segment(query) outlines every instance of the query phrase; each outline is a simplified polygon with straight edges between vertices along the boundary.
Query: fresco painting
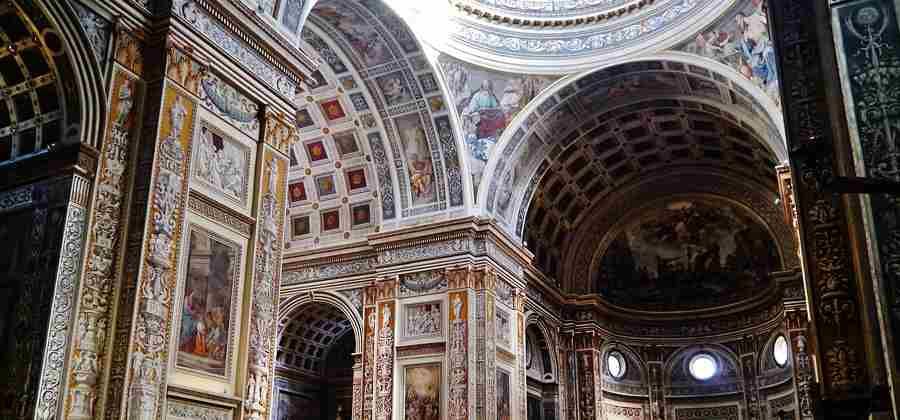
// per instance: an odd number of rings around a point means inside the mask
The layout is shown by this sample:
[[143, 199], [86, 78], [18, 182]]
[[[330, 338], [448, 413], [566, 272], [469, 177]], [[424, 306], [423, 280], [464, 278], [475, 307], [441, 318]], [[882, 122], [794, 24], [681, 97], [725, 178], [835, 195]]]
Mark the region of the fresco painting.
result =
[[177, 364], [178, 366], [218, 376], [226, 376], [233, 300], [232, 292], [237, 278], [237, 265], [241, 258], [239, 246], [226, 241], [211, 233], [197, 227], [192, 227], [189, 235], [188, 254], [178, 345]]
[[511, 402], [510, 393], [510, 374], [502, 369], [497, 369], [496, 376], [497, 420], [511, 420], [511, 410], [510, 406]]
[[330, 1], [318, 3], [314, 9], [314, 16], [323, 20], [341, 34], [350, 46], [355, 54], [360, 58], [365, 67], [370, 67], [384, 64], [393, 59], [393, 57], [386, 42], [379, 34], [372, 21], [364, 18], [349, 6], [339, 2]]
[[405, 367], [405, 420], [441, 420], [441, 366], [438, 362]]
[[484, 168], [492, 153], [494, 147], [504, 130], [515, 116], [535, 97], [556, 79], [552, 77], [501, 73], [481, 68], [444, 55], [438, 58], [450, 91], [449, 93], [460, 118], [464, 139], [467, 147], [474, 185], [476, 189], [482, 177]]
[[418, 114], [410, 114], [395, 118], [395, 122], [406, 160], [413, 206], [432, 203], [435, 199], [434, 170], [427, 138], [425, 130]]
[[726, 16], [711, 29], [698, 34], [695, 39], [679, 48], [684, 51], [704, 56], [729, 65], [766, 92], [768, 96], [780, 107], [780, 97], [778, 88], [777, 63], [773, 44], [770, 35], [766, 0], [744, 0], [742, 5]]
[[672, 199], [632, 217], [630, 223], [615, 235], [600, 261], [597, 286], [600, 294], [613, 303], [639, 307], [643, 309], [706, 306], [714, 302], [733, 302], [748, 297], [768, 284], [769, 273], [779, 270], [780, 262], [776, 244], [768, 230], [745, 211], [725, 201], [693, 198]]

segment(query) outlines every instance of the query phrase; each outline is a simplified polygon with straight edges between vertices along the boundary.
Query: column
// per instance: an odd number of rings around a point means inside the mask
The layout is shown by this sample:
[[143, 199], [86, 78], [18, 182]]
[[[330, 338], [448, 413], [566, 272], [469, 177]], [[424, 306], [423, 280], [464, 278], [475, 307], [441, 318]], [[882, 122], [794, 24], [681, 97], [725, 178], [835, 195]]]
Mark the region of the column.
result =
[[111, 86], [105, 133], [101, 146], [98, 162], [96, 186], [93, 192], [93, 211], [90, 215], [90, 230], [87, 235], [82, 286], [76, 296], [73, 350], [70, 354], [68, 365], [72, 366], [61, 389], [65, 404], [62, 418], [79, 419], [91, 419], [100, 414], [98, 404], [102, 399], [103, 382], [109, 370], [109, 344], [112, 310], [115, 300], [116, 291], [121, 283], [122, 261], [129, 212], [132, 180], [136, 165], [137, 147], [141, 125], [140, 117], [144, 103], [143, 66], [139, 54], [129, 55], [128, 51], [141, 51], [138, 41], [126, 33], [124, 28], [119, 28], [111, 76]]

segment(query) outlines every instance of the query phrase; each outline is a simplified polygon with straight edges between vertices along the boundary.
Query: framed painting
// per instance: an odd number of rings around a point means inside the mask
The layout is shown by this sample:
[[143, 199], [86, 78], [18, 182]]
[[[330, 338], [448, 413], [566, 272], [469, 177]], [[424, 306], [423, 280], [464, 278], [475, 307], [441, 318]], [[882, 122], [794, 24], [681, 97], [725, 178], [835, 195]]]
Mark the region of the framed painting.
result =
[[176, 340], [177, 349], [175, 363], [178, 368], [219, 378], [230, 379], [235, 351], [235, 342], [239, 305], [236, 301], [239, 297], [241, 271], [244, 249], [237, 241], [226, 238], [204, 225], [191, 223], [187, 233], [187, 244], [182, 269], [180, 293], [180, 307]]
[[497, 307], [495, 309], [495, 328], [497, 340], [497, 344], [502, 348], [508, 351], [512, 350], [513, 323], [510, 314], [506, 311]]
[[403, 371], [404, 418], [408, 420], [441, 420], [442, 402], [442, 368], [440, 363], [423, 363], [421, 364], [405, 365]]
[[275, 420], [291, 420], [307, 418], [320, 418], [321, 414], [320, 402], [307, 395], [291, 391], [283, 388], [279, 388], [274, 402]]

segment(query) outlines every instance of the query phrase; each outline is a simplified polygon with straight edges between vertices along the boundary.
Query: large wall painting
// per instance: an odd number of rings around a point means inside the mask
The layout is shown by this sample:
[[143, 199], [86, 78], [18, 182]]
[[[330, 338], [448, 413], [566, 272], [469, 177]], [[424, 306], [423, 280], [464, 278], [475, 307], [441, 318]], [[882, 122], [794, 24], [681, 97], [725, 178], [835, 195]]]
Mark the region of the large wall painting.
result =
[[387, 43], [379, 33], [374, 23], [365, 19], [352, 8], [341, 2], [319, 2], [315, 7], [315, 16], [325, 21], [345, 37], [355, 54], [361, 61], [365, 67], [371, 67], [387, 63], [394, 58]]
[[227, 376], [232, 353], [230, 348], [231, 322], [236, 308], [233, 301], [238, 283], [239, 266], [242, 256], [242, 250], [239, 246], [197, 226], [192, 226], [189, 235], [188, 251], [178, 343], [177, 366], [218, 376]]
[[766, 0], [744, 0], [709, 29], [700, 33], [692, 40], [683, 45], [678, 49], [716, 60], [732, 67], [763, 90], [776, 104], [780, 103], [775, 52], [770, 36]]
[[404, 370], [405, 386], [405, 420], [441, 420], [441, 386], [442, 376], [440, 363], [430, 363], [418, 365], [406, 366]]
[[650, 309], [697, 307], [729, 303], [746, 298], [768, 284], [769, 274], [780, 269], [780, 260], [776, 244], [768, 230], [745, 210], [725, 201], [703, 197], [671, 198], [642, 211], [634, 217], [628, 217], [629, 223], [613, 236], [600, 261], [597, 274], [598, 292], [613, 303]]
[[195, 144], [193, 178], [199, 180], [227, 199], [235, 201], [243, 207], [247, 207], [248, 184], [250, 161], [250, 149], [221, 131], [208, 124], [200, 124], [198, 140]]
[[486, 164], [490, 157], [494, 146], [509, 123], [531, 100], [554, 81], [554, 77], [513, 74], [492, 71], [443, 55], [439, 59], [439, 63], [449, 87], [451, 98], [460, 118], [465, 143], [467, 147], [474, 188], [478, 187]]

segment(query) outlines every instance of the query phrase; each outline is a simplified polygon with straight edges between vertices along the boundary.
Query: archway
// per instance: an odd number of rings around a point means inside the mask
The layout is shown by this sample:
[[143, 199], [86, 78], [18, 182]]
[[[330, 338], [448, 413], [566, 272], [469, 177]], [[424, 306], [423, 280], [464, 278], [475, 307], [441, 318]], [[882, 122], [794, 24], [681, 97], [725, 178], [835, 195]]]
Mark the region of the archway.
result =
[[273, 409], [275, 419], [349, 419], [352, 407], [353, 365], [353, 355], [356, 350], [356, 339], [352, 322], [338, 307], [325, 302], [311, 302], [301, 306], [284, 318], [280, 330], [276, 360], [276, 373]]
[[554, 366], [552, 345], [544, 331], [538, 323], [531, 323], [526, 328], [526, 359], [525, 357], [527, 389], [527, 420], [553, 420], [557, 418], [558, 404], [558, 382]]

